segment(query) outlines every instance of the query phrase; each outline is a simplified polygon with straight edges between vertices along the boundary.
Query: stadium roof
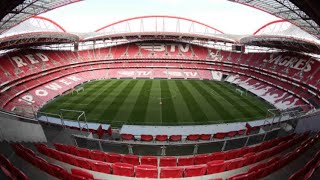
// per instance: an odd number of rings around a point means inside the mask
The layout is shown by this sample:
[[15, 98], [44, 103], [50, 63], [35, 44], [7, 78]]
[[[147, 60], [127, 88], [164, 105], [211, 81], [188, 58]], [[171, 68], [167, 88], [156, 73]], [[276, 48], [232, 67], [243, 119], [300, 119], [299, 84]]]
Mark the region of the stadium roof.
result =
[[300, 28], [315, 36], [320, 40], [320, 5], [318, 0], [230, 0], [228, 1], [236, 2], [255, 8], [256, 8], [271, 14], [280, 18], [288, 21]]
[[90, 41], [122, 39], [128, 40], [133, 39], [184, 39], [220, 42], [266, 47], [311, 53], [320, 54], [320, 19], [319, 5], [313, 0], [228, 0], [258, 9], [278, 17], [282, 19], [267, 23], [259, 28], [252, 35], [236, 35], [228, 34], [221, 30], [204, 23], [195, 20], [182, 17], [162, 15], [152, 16], [142, 16], [129, 18], [105, 25], [93, 32], [81, 33], [72, 33], [68, 32], [57, 22], [45, 17], [35, 16], [42, 13], [81, 0], [31, 0], [27, 1], [17, 0], [6, 0], [1, 1], [0, 12], [0, 49], [4, 49], [17, 48], [27, 46], [37, 46], [53, 44], [85, 42]]
[[31, 17], [54, 9], [63, 6], [68, 5], [68, 4], [80, 1], [81, 0], [1, 0], [0, 5], [0, 33], [2, 33], [7, 30], [18, 24]]

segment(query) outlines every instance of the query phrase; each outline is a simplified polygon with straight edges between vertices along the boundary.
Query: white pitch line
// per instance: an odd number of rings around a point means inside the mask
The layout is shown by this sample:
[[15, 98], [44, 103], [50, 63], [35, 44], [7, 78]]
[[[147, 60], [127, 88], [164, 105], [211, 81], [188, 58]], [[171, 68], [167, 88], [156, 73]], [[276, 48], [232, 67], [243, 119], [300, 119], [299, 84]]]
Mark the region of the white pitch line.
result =
[[[78, 103], [77, 105], [80, 105], [85, 106], [89, 104], [86, 104]], [[69, 104], [74, 105], [74, 103], [63, 102], [65, 103], [62, 104]]]

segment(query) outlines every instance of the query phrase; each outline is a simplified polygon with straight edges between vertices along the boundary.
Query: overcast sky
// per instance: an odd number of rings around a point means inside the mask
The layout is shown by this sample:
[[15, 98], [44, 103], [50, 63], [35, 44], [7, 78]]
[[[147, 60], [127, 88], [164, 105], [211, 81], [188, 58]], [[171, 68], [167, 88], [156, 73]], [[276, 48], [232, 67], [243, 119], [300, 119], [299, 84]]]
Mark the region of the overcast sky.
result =
[[56, 9], [40, 16], [47, 17], [57, 22], [69, 32], [88, 32], [93, 31], [108, 24], [124, 19], [138, 16], [151, 15], [167, 15], [178, 16], [196, 20], [209, 25], [230, 34], [251, 34], [261, 26], [278, 18], [261, 11], [239, 4], [230, 2], [226, 0], [86, 0]]

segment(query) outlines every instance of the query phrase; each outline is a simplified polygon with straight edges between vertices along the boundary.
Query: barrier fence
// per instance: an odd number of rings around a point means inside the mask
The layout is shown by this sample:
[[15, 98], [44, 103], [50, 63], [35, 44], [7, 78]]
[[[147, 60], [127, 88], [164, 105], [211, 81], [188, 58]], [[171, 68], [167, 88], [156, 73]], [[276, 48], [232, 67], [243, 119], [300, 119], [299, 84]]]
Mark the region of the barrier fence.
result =
[[228, 138], [220, 140], [201, 141], [197, 141], [165, 142], [159, 142], [155, 141], [151, 142], [133, 141], [126, 141], [104, 140], [92, 138], [87, 137], [78, 135], [73, 135], [74, 140], [77, 146], [83, 148], [93, 149], [102, 151], [123, 154], [147, 155], [162, 156], [168, 155], [169, 156], [176, 156], [202, 154], [228, 150], [237, 149], [242, 147], [247, 146], [258, 144], [264, 141], [270, 140], [286, 134], [281, 133], [281, 128], [276, 128], [272, 130], [267, 132], [261, 132], [257, 134], [236, 137], [234, 138]]

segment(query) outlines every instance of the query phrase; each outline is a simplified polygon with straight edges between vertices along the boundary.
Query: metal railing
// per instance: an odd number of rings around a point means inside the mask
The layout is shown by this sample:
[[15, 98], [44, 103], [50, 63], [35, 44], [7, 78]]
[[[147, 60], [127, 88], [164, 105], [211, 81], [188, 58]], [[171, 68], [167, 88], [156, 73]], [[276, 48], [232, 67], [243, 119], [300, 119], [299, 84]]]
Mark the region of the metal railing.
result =
[[256, 134], [248, 135], [241, 136], [233, 138], [226, 138], [221, 140], [215, 139], [208, 141], [198, 141], [164, 142], [159, 142], [155, 141], [151, 142], [133, 141], [106, 140], [96, 139], [78, 135], [72, 135], [76, 145], [79, 147], [117, 153], [124, 154], [149, 155], [154, 155], [161, 156], [170, 155], [174, 156], [179, 155], [191, 155], [209, 153], [213, 152], [230, 150], [252, 145], [276, 138], [281, 134], [280, 132], [281, 128], [276, 128], [270, 131], [262, 131]]

